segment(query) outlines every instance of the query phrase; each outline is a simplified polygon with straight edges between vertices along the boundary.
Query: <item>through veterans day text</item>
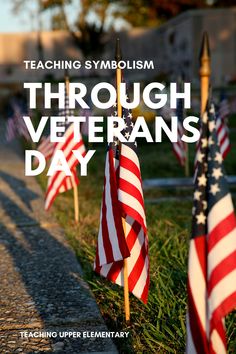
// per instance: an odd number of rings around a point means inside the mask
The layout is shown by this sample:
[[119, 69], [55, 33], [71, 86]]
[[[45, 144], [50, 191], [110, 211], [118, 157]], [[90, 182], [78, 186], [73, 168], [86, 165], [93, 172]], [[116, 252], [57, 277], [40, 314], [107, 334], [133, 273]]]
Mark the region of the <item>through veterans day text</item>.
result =
[[[154, 134], [151, 133], [147, 124], [144, 116], [139, 116], [133, 123], [133, 128], [131, 134], [127, 135], [122, 134], [126, 127], [125, 121], [122, 117], [108, 115], [104, 120], [104, 116], [90, 116], [88, 119], [88, 141], [92, 143], [113, 142], [115, 136], [122, 143], [126, 142], [131, 143], [135, 142], [137, 138], [144, 138], [149, 143], [157, 142], [162, 142], [164, 132], [171, 142], [177, 142], [178, 138], [178, 117], [174, 115], [170, 117], [170, 127], [161, 116], [156, 116]], [[95, 85], [89, 94], [89, 99], [86, 85], [82, 83], [69, 83], [68, 108], [73, 109], [77, 106], [85, 110], [90, 108], [89, 101], [96, 107], [100, 109], [106, 110], [116, 106], [117, 98], [117, 93], [116, 88], [111, 84], [106, 82], [102, 82]], [[50, 139], [52, 143], [64, 142], [65, 125], [65, 121], [72, 123], [73, 131], [73, 140], [78, 143], [81, 138], [81, 123], [86, 121], [86, 116], [42, 116], [37, 127], [34, 126], [30, 117], [25, 115], [23, 118], [31, 138], [33, 142], [39, 142], [48, 122], [50, 126]], [[126, 93], [127, 91], [126, 83], [120, 83], [119, 98], [122, 108], [131, 109], [135, 108], [139, 105], [142, 98], [146, 106], [152, 109], [160, 109], [166, 105], [168, 98], [168, 94], [163, 93], [165, 87], [162, 83], [156, 82], [149, 83], [141, 90], [140, 83], [137, 82], [132, 85], [133, 100], [129, 100]], [[29, 96], [29, 109], [37, 109], [37, 95], [42, 89], [44, 94], [44, 109], [52, 109], [52, 102], [56, 100], [59, 109], [65, 109], [65, 83], [57, 83], [57, 91], [52, 91], [52, 83], [47, 83], [34, 82], [32, 83], [24, 83], [24, 88], [28, 90]], [[46, 161], [44, 155], [38, 151], [34, 150], [25, 150], [25, 174], [29, 176], [41, 174], [46, 166]], [[177, 100], [182, 99], [184, 108], [189, 109], [191, 106], [191, 87], [190, 83], [184, 83], [182, 92], [178, 92], [176, 83], [170, 83], [170, 89], [169, 100], [171, 109], [176, 109], [177, 105]], [[181, 140], [187, 143], [193, 143], [199, 140], [200, 134], [199, 130], [194, 126], [200, 119], [195, 116], [187, 116], [183, 121], [184, 128]], [[58, 169], [63, 170], [67, 176], [71, 176], [71, 171], [67, 164], [66, 160], [62, 151], [58, 150], [53, 156], [47, 175], [51, 175]], [[96, 150], [90, 150], [83, 156], [77, 151], [72, 151], [81, 166], [81, 175], [87, 175], [87, 165], [91, 158], [94, 154]], [[32, 168], [32, 157], [38, 158], [39, 163], [37, 168]], [[107, 101], [105, 102], [100, 100], [100, 94], [106, 92]], [[103, 135], [106, 130], [106, 140]], [[107, 126], [104, 130], [104, 122]]]

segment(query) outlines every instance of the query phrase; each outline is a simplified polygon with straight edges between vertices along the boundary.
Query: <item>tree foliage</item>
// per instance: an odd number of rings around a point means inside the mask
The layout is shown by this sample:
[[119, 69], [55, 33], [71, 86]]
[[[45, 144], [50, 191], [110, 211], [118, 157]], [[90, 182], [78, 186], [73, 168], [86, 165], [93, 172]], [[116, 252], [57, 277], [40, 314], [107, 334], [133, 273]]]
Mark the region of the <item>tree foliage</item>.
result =
[[[50, 11], [51, 15], [51, 29], [56, 30], [61, 29], [69, 31], [77, 44], [83, 50], [86, 55], [92, 53], [97, 50], [101, 50], [102, 38], [104, 33], [130, 26], [149, 27], [153, 27], [187, 10], [201, 8], [225, 6], [231, 6], [235, 5], [235, 0], [128, 0], [80, 0], [77, 14], [74, 23], [69, 22], [67, 8], [76, 2], [72, 0], [35, 0], [41, 13]], [[13, 0], [14, 6], [14, 11], [18, 13], [30, 2], [26, 0]], [[118, 28], [116, 25], [119, 23]]]

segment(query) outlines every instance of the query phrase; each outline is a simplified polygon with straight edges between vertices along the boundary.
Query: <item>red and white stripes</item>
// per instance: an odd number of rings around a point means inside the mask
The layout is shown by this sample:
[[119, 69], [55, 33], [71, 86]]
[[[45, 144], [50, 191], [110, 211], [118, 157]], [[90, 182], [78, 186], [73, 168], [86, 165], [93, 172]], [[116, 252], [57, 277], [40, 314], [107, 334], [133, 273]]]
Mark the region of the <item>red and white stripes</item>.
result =
[[[54, 150], [56, 144], [51, 142], [50, 138], [50, 134], [48, 137], [43, 136], [37, 148], [38, 151], [43, 154], [43, 155], [46, 161], [52, 157]], [[36, 157], [34, 157], [33, 162], [34, 165], [37, 165], [39, 162], [38, 158]]]
[[206, 267], [206, 235], [201, 236], [190, 240], [190, 242], [188, 272], [188, 303], [187, 326], [187, 343], [186, 350], [187, 354], [198, 353], [209, 353], [208, 348], [208, 341], [207, 334], [209, 331], [207, 317], [207, 290]]
[[[188, 283], [189, 293], [189, 304], [190, 322], [188, 323], [190, 336], [188, 336], [187, 349], [187, 353], [191, 354], [195, 352], [200, 354], [205, 347], [204, 353], [211, 353], [222, 354], [227, 352], [224, 323], [224, 317], [236, 307], [236, 221], [230, 194], [228, 194], [213, 206], [208, 215], [208, 235], [194, 238], [190, 242], [189, 267]], [[204, 258], [207, 252], [207, 259]]]
[[52, 143], [50, 139], [50, 135], [46, 137], [45, 136], [43, 137], [42, 138], [39, 145], [38, 146], [37, 150], [43, 154], [46, 160], [52, 157], [55, 146], [55, 143]]
[[220, 151], [222, 155], [222, 156], [224, 159], [227, 155], [230, 149], [229, 131], [227, 126], [223, 118], [219, 118], [221, 117], [219, 115], [216, 120], [216, 127], [219, 145], [220, 147]]
[[[81, 136], [79, 143], [74, 140], [74, 126], [72, 123], [67, 129], [64, 135], [65, 139], [65, 142], [61, 142], [56, 144], [53, 156], [57, 150], [62, 150], [66, 159], [68, 166], [72, 172], [72, 178], [74, 182], [76, 180], [73, 176], [73, 171], [78, 163], [78, 161], [72, 151], [73, 150], [78, 150], [84, 157], [85, 151], [85, 147]], [[68, 189], [64, 189], [69, 185], [65, 182], [69, 180], [63, 171], [56, 171], [53, 175], [49, 177], [48, 181], [48, 185], [46, 194], [45, 205], [45, 209], [47, 210], [49, 209], [60, 190], [64, 192], [64, 191]], [[72, 188], [73, 183], [69, 184]]]
[[119, 199], [121, 208], [124, 214], [131, 216], [135, 220], [139, 222], [143, 229], [146, 234], [146, 220], [144, 208], [144, 203], [142, 187], [142, 182], [141, 178], [139, 161], [136, 152], [126, 144], [121, 144], [120, 155], [119, 175], [118, 198]]
[[117, 192], [116, 173], [114, 163], [113, 150], [109, 149], [106, 156], [105, 171], [103, 195], [100, 217], [100, 225], [98, 237], [97, 254], [95, 265], [95, 270], [99, 273], [101, 273], [101, 266], [107, 269], [107, 265], [124, 259], [130, 254], [126, 244], [118, 201]]
[[[123, 259], [127, 257], [128, 273], [128, 281], [129, 291], [145, 303], [147, 302], [149, 285], [149, 269], [148, 242], [146, 232], [146, 222], [139, 162], [135, 151], [127, 145], [121, 143], [119, 162], [116, 172], [114, 164], [117, 164], [115, 158], [112, 163], [114, 167], [113, 173], [111, 173], [108, 181], [108, 165], [106, 162], [106, 176], [101, 214], [97, 253], [95, 264], [95, 271], [117, 284], [122, 286], [124, 285], [123, 272]], [[123, 243], [124, 239], [127, 247], [126, 253]], [[115, 173], [118, 177], [118, 183], [115, 181]], [[107, 248], [107, 244], [110, 249], [110, 256]], [[115, 186], [116, 190], [111, 186], [111, 182]], [[123, 226], [120, 222], [123, 216]], [[110, 156], [114, 153], [110, 150]], [[116, 224], [114, 217], [117, 216]], [[123, 250], [120, 249], [123, 244]], [[111, 190], [113, 191], [114, 195], [112, 195]]]
[[186, 143], [181, 140], [181, 138], [184, 134], [184, 130], [181, 122], [179, 120], [178, 123], [178, 136], [177, 134], [178, 139], [177, 142], [173, 142], [172, 144], [173, 146], [173, 150], [181, 166], [184, 166], [186, 161]]
[[[149, 260], [147, 252], [148, 248], [147, 241], [146, 237], [142, 229], [138, 223], [133, 221], [131, 217], [126, 217], [125, 222], [125, 228], [126, 242], [130, 251], [131, 249], [130, 255], [127, 259], [128, 267], [128, 279], [129, 291], [131, 292], [145, 303], [147, 303], [149, 284]], [[105, 264], [99, 268], [94, 268], [98, 273], [103, 276], [115, 283], [121, 286], [124, 286], [123, 271], [123, 259], [122, 261], [114, 262], [109, 264]]]
[[128, 259], [128, 268], [129, 290], [136, 296], [146, 303], [148, 294], [149, 282], [149, 268], [148, 245], [146, 219], [144, 207], [144, 203], [139, 161], [136, 153], [132, 148], [125, 144], [121, 144], [120, 157], [119, 185], [118, 194], [121, 209], [123, 214], [126, 215], [125, 223], [126, 239], [131, 255]]

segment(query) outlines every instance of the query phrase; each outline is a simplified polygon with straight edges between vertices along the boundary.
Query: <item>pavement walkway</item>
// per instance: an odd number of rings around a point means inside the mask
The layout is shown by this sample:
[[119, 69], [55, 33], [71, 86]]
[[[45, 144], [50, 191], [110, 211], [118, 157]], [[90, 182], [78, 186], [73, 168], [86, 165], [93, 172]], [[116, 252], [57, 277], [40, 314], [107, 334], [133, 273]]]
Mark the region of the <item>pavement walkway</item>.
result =
[[[58, 334], [71, 331], [76, 332], [80, 335], [85, 331], [89, 333], [107, 330], [94, 298], [91, 293], [87, 284], [83, 281], [81, 268], [61, 229], [51, 214], [44, 212], [43, 194], [34, 177], [24, 177], [24, 163], [20, 146], [15, 142], [7, 145], [3, 136], [3, 128], [0, 127], [0, 350], [0, 354], [27, 353], [64, 353], [68, 354], [85, 353], [118, 353], [110, 338], [60, 338]], [[56, 333], [57, 338], [34, 338], [22, 336], [21, 332], [35, 332], [40, 332]]]

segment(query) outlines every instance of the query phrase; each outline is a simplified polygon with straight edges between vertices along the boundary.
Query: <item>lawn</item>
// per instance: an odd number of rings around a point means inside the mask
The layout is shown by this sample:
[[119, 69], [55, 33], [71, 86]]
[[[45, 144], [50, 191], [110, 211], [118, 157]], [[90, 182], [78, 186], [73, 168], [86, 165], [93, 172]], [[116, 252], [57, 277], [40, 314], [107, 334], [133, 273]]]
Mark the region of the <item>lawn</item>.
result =
[[[190, 189], [164, 190], [158, 189], [145, 192], [145, 198], [150, 202], [146, 204], [146, 212], [148, 229], [150, 264], [150, 276], [151, 280], [148, 305], [144, 305], [132, 295], [130, 295], [131, 317], [131, 322], [129, 326], [124, 322], [123, 301], [123, 289], [96, 275], [92, 269], [95, 253], [99, 222], [100, 206], [102, 193], [106, 147], [102, 145], [94, 145], [96, 152], [89, 165], [88, 176], [80, 179], [79, 191], [80, 213], [80, 225], [75, 225], [73, 221], [73, 192], [68, 192], [60, 195], [56, 200], [51, 212], [55, 214], [58, 220], [65, 230], [67, 236], [83, 268], [85, 280], [89, 283], [109, 330], [126, 330], [130, 332], [128, 339], [116, 340], [120, 353], [184, 353], [186, 332], [185, 326], [186, 302], [187, 257], [191, 224], [191, 216], [192, 202], [186, 196], [191, 197], [194, 192]], [[143, 179], [148, 178], [185, 176], [173, 154], [171, 144], [166, 141], [160, 144], [139, 144], [139, 154]], [[234, 130], [231, 134], [232, 149], [225, 162], [227, 174], [236, 174], [236, 134]], [[231, 314], [227, 319], [229, 343], [229, 353], [235, 352], [236, 344], [236, 335], [235, 330], [236, 314]], [[181, 196], [182, 198], [177, 201], [173, 199], [152, 204], [149, 200], [168, 196]], [[193, 166], [194, 146], [190, 146], [191, 171]], [[38, 180], [45, 190], [46, 182], [45, 176], [41, 175]]]

